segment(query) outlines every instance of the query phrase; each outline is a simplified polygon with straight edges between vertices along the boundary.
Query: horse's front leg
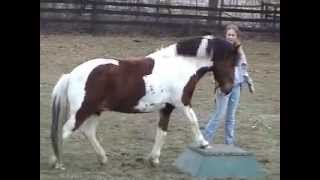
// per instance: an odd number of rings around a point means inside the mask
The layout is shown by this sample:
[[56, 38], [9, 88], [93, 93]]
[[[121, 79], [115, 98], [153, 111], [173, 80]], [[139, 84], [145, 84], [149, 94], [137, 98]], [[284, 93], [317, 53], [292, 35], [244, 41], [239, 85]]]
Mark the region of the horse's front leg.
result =
[[170, 104], [167, 104], [164, 108], [160, 110], [160, 121], [159, 121], [156, 133], [155, 142], [153, 146], [153, 148], [147, 159], [149, 160], [150, 165], [154, 167], [158, 165], [160, 161], [159, 160], [159, 159], [161, 152], [162, 147], [165, 142], [165, 140], [167, 133], [168, 125], [170, 117], [171, 114], [174, 108], [175, 107]]
[[200, 148], [204, 148], [208, 147], [209, 144], [208, 141], [205, 140], [199, 128], [198, 120], [193, 110], [190, 106], [184, 106], [183, 109], [183, 111], [186, 115], [190, 121], [191, 123], [191, 127], [194, 137], [194, 139], [198, 147], [199, 146]]

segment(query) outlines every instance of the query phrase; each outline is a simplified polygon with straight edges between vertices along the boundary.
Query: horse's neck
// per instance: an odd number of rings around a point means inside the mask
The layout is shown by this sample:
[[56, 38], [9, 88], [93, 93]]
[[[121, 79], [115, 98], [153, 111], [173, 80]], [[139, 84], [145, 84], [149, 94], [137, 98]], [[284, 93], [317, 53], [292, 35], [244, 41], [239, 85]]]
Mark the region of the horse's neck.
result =
[[191, 76], [196, 75], [196, 79], [198, 80], [209, 70], [205, 70], [208, 69], [213, 65], [212, 61], [210, 61], [209, 57], [197, 57], [185, 56], [177, 55], [176, 50], [176, 44], [173, 44], [165, 48], [163, 48], [153, 53], [148, 55], [147, 57], [153, 58], [155, 62], [155, 68], [153, 71], [155, 75], [161, 75], [166, 74], [165, 78], [166, 77], [171, 78], [176, 78], [189, 79]]
[[172, 76], [189, 76], [195, 74], [199, 69], [207, 67], [211, 67], [213, 63], [210, 61], [209, 57], [197, 57], [185, 56], [177, 55], [176, 50], [176, 44], [173, 44], [165, 48], [163, 48], [145, 57], [149, 57], [155, 60], [155, 72], [160, 72], [161, 75], [163, 70], [164, 71]]
[[176, 44], [173, 44], [167, 47], [163, 48], [160, 48], [162, 49], [155, 51], [157, 52], [152, 53], [145, 57], [150, 57], [154, 59], [162, 58], [166, 58], [174, 56], [176, 56]]
[[[179, 61], [179, 63], [186, 63], [195, 66], [195, 68], [200, 68], [209, 64], [210, 66], [210, 62], [209, 57], [204, 57], [206, 56], [200, 57], [190, 57], [178, 55], [176, 51], [176, 44], [171, 44], [173, 45], [168, 46], [146, 56], [147, 57], [153, 58], [156, 61], [164, 61], [161, 59], [172, 59], [171, 62], [169, 63], [175, 63], [173, 61]], [[185, 62], [180, 62], [183, 61]]]

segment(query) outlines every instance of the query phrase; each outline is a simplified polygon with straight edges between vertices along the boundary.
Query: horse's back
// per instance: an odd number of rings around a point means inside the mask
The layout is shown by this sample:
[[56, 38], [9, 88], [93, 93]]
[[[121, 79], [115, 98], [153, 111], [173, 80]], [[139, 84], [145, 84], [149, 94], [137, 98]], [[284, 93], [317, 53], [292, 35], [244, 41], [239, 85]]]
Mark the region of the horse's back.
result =
[[112, 59], [97, 58], [85, 62], [79, 65], [72, 70], [71, 74], [77, 74], [79, 73], [83, 75], [87, 75], [89, 73], [95, 68], [100, 65], [107, 64], [119, 65], [119, 64], [118, 60]]
[[82, 103], [89, 104], [94, 107], [95, 111], [101, 111], [106, 109], [116, 111], [127, 112], [134, 111], [134, 106], [138, 104], [139, 99], [146, 94], [145, 83], [142, 77], [152, 73], [154, 63], [152, 58], [131, 59], [120, 60], [112, 59], [96, 59], [88, 61], [76, 67], [71, 73], [71, 82], [69, 90], [69, 95], [72, 100], [76, 102], [76, 109], [80, 107]]
[[70, 72], [69, 77], [69, 82], [68, 95], [69, 101], [73, 102], [71, 108], [75, 110], [79, 109], [84, 99], [86, 93], [86, 89], [87, 81], [91, 73], [99, 66], [107, 64], [118, 65], [118, 61], [113, 59], [109, 59], [97, 58], [98, 59], [93, 59], [85, 62], [77, 66]]

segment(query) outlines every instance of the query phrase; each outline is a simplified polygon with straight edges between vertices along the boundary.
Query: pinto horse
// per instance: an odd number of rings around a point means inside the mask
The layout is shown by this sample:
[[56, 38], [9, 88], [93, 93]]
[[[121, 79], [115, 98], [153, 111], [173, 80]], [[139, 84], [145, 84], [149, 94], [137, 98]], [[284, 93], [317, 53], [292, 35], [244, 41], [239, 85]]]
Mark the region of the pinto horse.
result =
[[175, 108], [184, 113], [191, 123], [191, 128], [195, 143], [202, 148], [206, 148], [208, 144], [199, 129], [198, 120], [191, 106], [191, 99], [197, 83], [206, 72], [212, 71], [215, 79], [218, 83], [222, 91], [227, 94], [231, 89], [233, 85], [234, 73], [234, 67], [237, 62], [238, 50], [238, 46], [221, 39], [208, 35], [180, 41], [165, 48], [163, 48], [141, 59], [128, 59], [124, 60], [116, 59], [102, 59], [104, 58], [93, 59], [83, 63], [74, 68], [69, 74], [62, 75], [55, 86], [52, 93], [52, 116], [51, 137], [54, 154], [51, 160], [55, 168], [64, 169], [61, 159], [62, 153], [62, 143], [74, 132], [79, 130], [86, 136], [97, 155], [98, 161], [102, 164], [106, 163], [107, 159], [105, 151], [96, 138], [96, 128], [98, 124], [98, 120], [94, 117], [104, 111], [113, 111], [125, 113], [146, 113], [155, 111], [159, 111], [160, 117], [156, 133], [155, 142], [152, 150], [148, 157], [149, 162], [153, 165], [159, 164], [160, 153], [166, 137], [170, 115]]

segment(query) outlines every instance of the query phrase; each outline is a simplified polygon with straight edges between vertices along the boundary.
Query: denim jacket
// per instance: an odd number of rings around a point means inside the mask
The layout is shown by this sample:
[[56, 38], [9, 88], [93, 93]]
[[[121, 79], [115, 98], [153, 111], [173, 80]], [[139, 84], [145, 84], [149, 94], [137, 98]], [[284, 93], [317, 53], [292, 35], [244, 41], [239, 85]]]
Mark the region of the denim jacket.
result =
[[248, 66], [246, 56], [241, 46], [239, 49], [240, 53], [240, 57], [238, 63], [238, 64], [235, 68], [235, 73], [234, 84], [235, 86], [240, 84], [241, 85], [245, 84], [252, 85], [253, 85], [253, 82], [250, 76], [249, 75], [248, 70]]

